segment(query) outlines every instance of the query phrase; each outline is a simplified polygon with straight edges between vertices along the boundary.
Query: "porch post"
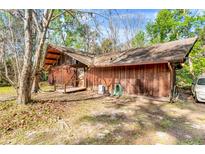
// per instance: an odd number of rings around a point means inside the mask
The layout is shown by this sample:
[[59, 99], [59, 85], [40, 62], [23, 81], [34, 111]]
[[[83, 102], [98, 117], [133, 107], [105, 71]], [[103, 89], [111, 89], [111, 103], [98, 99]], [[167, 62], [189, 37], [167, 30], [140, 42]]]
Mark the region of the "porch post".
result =
[[170, 63], [168, 63], [168, 66], [170, 70], [170, 94], [169, 95], [170, 103], [173, 103], [174, 96], [174, 92], [175, 80], [175, 73], [173, 72], [175, 72], [172, 64]]

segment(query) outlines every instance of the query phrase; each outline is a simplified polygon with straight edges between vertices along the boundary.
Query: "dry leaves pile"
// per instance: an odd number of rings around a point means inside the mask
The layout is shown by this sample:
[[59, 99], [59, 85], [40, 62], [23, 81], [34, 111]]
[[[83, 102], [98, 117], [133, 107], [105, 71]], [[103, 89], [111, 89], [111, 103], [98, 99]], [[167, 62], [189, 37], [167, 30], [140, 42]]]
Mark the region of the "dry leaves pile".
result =
[[34, 104], [25, 105], [21, 105], [15, 104], [17, 103], [13, 101], [11, 102], [0, 103], [0, 115], [1, 113], [0, 120], [0, 135], [2, 135], [5, 133], [9, 133], [13, 131], [18, 129], [27, 130], [32, 129], [34, 130], [46, 125], [48, 127], [52, 127], [52, 124], [58, 120], [64, 112], [65, 110], [64, 104], [60, 103], [46, 102], [34, 102]]

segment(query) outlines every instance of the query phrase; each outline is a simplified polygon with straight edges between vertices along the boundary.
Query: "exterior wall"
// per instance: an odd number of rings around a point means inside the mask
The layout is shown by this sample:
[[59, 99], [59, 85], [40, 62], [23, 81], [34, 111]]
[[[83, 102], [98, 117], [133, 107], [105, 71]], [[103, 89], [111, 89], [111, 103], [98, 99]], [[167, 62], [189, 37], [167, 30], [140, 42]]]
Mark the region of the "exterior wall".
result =
[[60, 58], [59, 58], [57, 63], [56, 66], [66, 65], [70, 65], [78, 63], [76, 62], [78, 61], [69, 56], [64, 54], [61, 54]]
[[[52, 67], [50, 71], [49, 70], [48, 80], [50, 84], [63, 84], [72, 85], [72, 87], [74, 83], [76, 80], [76, 70], [68, 65], [64, 65], [62, 66], [58, 66]], [[74, 82], [72, 82], [73, 80]]]
[[48, 82], [51, 84], [58, 84], [65, 85], [65, 84], [69, 86], [77, 86], [84, 87], [84, 67], [72, 67], [72, 65], [83, 65], [82, 63], [66, 55], [62, 54], [61, 55], [58, 60], [56, 64], [54, 66], [53, 65], [49, 71], [48, 78]]
[[119, 83], [122, 85], [124, 94], [133, 94], [149, 96], [158, 97], [168, 97], [170, 94], [170, 71], [168, 67], [168, 64], [150, 64], [148, 65], [124, 66], [113, 67], [91, 68], [87, 71], [86, 76], [86, 86], [94, 90], [97, 90], [98, 85], [102, 84], [106, 86], [107, 90], [112, 93], [114, 88], [115, 83]]

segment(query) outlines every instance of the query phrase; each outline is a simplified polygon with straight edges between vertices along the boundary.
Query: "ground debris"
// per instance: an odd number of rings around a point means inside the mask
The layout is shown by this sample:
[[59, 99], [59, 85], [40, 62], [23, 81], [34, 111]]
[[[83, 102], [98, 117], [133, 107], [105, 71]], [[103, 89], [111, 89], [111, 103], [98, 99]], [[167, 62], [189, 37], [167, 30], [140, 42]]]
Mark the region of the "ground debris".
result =
[[100, 96], [87, 91], [70, 94], [61, 94], [52, 92], [40, 93], [33, 96], [34, 100], [32, 104], [24, 105], [18, 105], [13, 101], [0, 103], [0, 143], [3, 144], [184, 144], [199, 144], [203, 143], [202, 139], [198, 136], [205, 136], [205, 122], [204, 118], [205, 114], [205, 108], [200, 103], [200, 106], [192, 103], [182, 103], [178, 102], [173, 104], [167, 103], [167, 102], [135, 97], [129, 96], [117, 98], [116, 97]]

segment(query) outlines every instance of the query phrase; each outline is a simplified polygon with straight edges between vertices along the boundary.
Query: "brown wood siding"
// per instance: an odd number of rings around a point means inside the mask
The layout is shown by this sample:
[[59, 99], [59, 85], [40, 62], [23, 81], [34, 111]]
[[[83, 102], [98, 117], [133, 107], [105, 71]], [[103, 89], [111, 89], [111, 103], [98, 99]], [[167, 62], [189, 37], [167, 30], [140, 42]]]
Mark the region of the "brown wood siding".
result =
[[50, 84], [62, 84], [73, 85], [76, 80], [76, 72], [75, 74], [76, 70], [75, 69], [69, 66], [65, 65], [66, 66], [58, 66], [52, 67], [49, 73], [48, 80]]
[[97, 90], [98, 85], [102, 84], [106, 86], [107, 90], [112, 93], [114, 88], [115, 83], [119, 83], [122, 85], [124, 94], [133, 94], [149, 96], [160, 97], [168, 97], [170, 92], [170, 71], [168, 67], [168, 64], [150, 64], [148, 65], [127, 66], [113, 67], [106, 67], [96, 68], [98, 67], [91, 68], [87, 71], [86, 78], [87, 87], [92, 89]]

